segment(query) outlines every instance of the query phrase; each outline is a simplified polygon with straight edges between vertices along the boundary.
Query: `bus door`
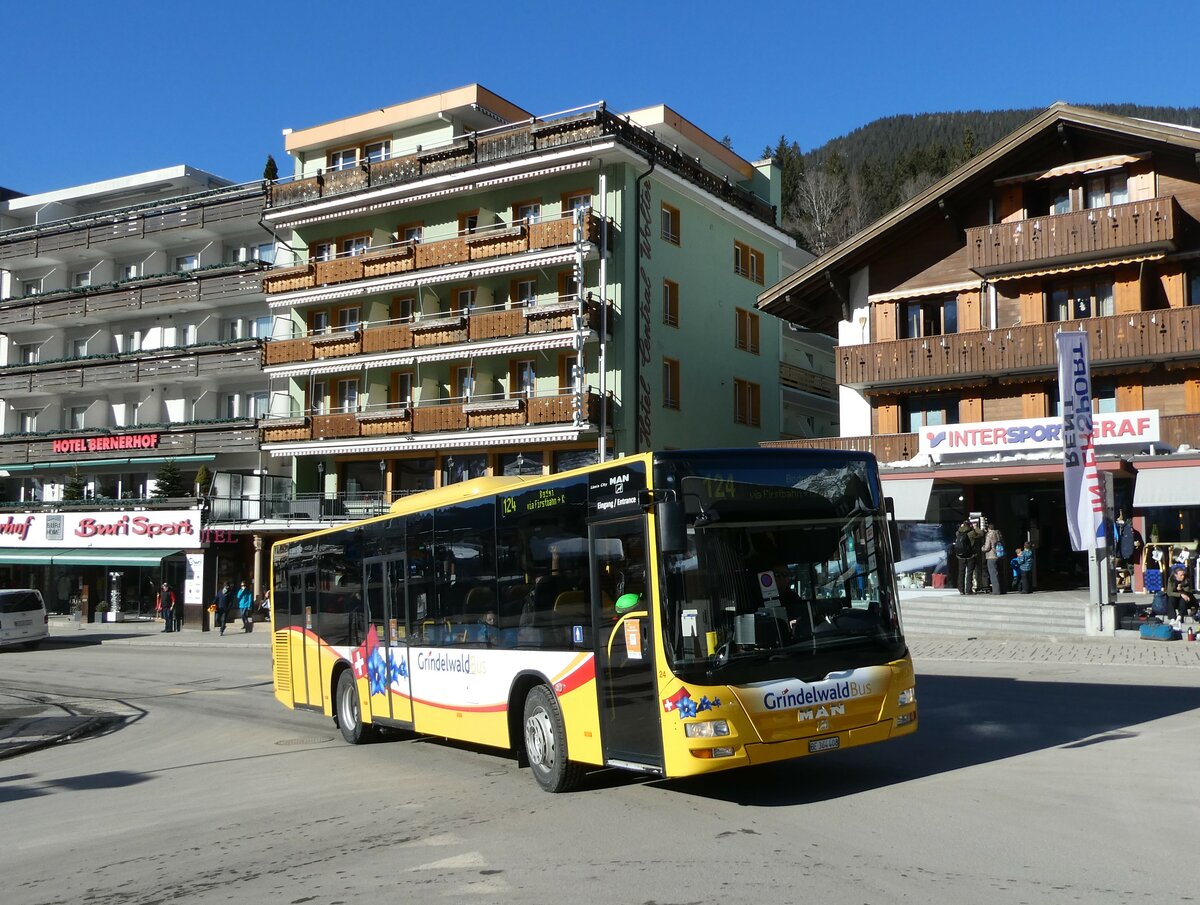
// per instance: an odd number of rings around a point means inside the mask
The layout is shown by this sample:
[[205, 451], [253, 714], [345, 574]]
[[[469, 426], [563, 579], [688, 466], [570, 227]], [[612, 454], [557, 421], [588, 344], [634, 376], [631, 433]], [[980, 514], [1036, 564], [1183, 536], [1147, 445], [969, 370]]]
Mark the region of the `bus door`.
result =
[[644, 515], [610, 522], [592, 524], [589, 528], [589, 553], [591, 558], [593, 623], [596, 628], [596, 674], [600, 711], [600, 728], [605, 762], [637, 768], [662, 768], [663, 758], [655, 672], [655, 634]]
[[411, 690], [409, 681], [407, 637], [404, 600], [406, 561], [404, 554], [387, 557], [369, 558], [364, 560], [365, 580], [369, 625], [374, 628], [379, 650], [385, 670], [383, 677], [387, 689], [385, 694], [370, 694], [372, 716], [412, 723]]
[[[302, 598], [303, 625], [305, 629], [304, 660], [304, 669], [296, 674], [306, 676], [307, 700], [310, 706], [323, 707], [323, 686], [321, 677], [319, 632], [320, 628], [320, 599], [319, 574], [316, 568], [299, 570], [298, 576]], [[293, 571], [290, 575], [298, 574]]]

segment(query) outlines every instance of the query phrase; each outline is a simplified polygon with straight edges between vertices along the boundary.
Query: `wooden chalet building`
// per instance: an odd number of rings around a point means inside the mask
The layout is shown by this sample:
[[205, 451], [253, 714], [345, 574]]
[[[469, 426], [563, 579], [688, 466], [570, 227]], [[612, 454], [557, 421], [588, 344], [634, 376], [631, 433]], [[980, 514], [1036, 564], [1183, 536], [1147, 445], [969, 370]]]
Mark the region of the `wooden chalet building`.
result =
[[800, 325], [835, 333], [842, 437], [797, 445], [866, 449], [879, 456], [903, 526], [903, 555], [914, 572], [904, 583], [932, 582], [956, 524], [968, 513], [982, 512], [1005, 532], [1009, 549], [1031, 538], [1037, 543], [1040, 587], [1086, 584], [1084, 555], [1071, 552], [1064, 515], [1055, 333], [1083, 329], [1089, 337], [1100, 468], [1112, 478], [1113, 513], [1130, 516], [1146, 540], [1188, 544], [1200, 536], [1200, 149], [1200, 130], [1102, 113], [1059, 103], [902, 206], [760, 295], [759, 308]]

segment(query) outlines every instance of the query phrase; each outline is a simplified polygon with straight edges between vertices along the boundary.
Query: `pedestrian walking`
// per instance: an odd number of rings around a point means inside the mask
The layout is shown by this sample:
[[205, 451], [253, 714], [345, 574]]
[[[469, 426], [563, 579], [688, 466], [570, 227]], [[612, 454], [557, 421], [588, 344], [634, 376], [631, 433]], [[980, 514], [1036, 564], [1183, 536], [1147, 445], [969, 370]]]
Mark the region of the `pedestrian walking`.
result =
[[176, 604], [176, 595], [167, 582], [163, 582], [156, 599], [156, 611], [161, 613], [165, 624], [163, 632], [171, 632], [175, 630], [175, 616], [174, 611]]
[[224, 635], [230, 616], [230, 612], [236, 605], [236, 596], [231, 582], [227, 580], [223, 584], [214, 601], [216, 619], [220, 635]]
[[1032, 594], [1033, 576], [1033, 556], [1032, 551], [1028, 545], [1022, 547], [1018, 547], [1016, 553], [1020, 572], [1021, 594]]
[[249, 586], [247, 581], [243, 580], [237, 592], [237, 604], [240, 610], [244, 633], [252, 631], [253, 608], [254, 602], [253, 594]]
[[978, 533], [969, 520], [964, 520], [957, 530], [953, 543], [952, 548], [959, 565], [958, 593], [968, 595], [974, 593], [972, 586], [976, 570], [976, 550]]
[[988, 529], [984, 539], [983, 551], [993, 594], [1006, 594], [1005, 584], [1007, 559], [1002, 535], [998, 528], [993, 524]]

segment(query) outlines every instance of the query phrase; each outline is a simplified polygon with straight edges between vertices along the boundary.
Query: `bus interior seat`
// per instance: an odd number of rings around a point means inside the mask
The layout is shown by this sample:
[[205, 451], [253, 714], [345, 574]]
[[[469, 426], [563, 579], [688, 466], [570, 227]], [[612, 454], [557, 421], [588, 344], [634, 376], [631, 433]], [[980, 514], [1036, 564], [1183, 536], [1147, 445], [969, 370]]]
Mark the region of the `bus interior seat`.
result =
[[468, 617], [481, 617], [495, 608], [495, 596], [493, 590], [486, 586], [477, 586], [472, 588], [467, 592], [464, 602], [464, 614]]
[[582, 590], [569, 590], [561, 593], [556, 597], [553, 609], [556, 616], [571, 618], [584, 618], [587, 614], [586, 598]]

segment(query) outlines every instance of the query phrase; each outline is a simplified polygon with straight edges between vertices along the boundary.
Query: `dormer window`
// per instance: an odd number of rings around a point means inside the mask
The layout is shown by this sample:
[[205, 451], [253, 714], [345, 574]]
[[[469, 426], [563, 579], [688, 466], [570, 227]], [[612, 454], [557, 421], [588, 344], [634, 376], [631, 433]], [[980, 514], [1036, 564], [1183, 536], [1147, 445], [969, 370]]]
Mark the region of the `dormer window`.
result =
[[1117, 170], [1110, 173], [1088, 176], [1086, 184], [1086, 207], [1090, 209], [1125, 203], [1129, 202], [1128, 176], [1124, 170]]

